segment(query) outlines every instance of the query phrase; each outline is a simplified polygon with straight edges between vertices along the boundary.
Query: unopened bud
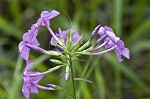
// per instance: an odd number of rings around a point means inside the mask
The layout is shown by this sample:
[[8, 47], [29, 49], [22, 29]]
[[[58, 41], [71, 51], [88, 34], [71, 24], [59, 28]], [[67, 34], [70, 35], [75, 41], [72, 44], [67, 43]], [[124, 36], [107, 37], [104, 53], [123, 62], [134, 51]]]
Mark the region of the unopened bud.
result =
[[51, 84], [46, 84], [47, 87], [55, 88], [56, 86], [57, 85]]
[[86, 42], [85, 44], [81, 46], [78, 50], [79, 51], [83, 50], [89, 46], [90, 42]]
[[70, 78], [70, 74], [69, 71], [70, 67], [68, 65], [66, 68], [65, 80], [68, 80]]
[[70, 73], [68, 72], [66, 72], [65, 76], [65, 80], [68, 80], [70, 77]]
[[50, 59], [50, 61], [56, 64], [63, 64], [63, 62], [59, 60], [54, 59]]
[[47, 51], [47, 53], [48, 55], [57, 56], [61, 55], [61, 53], [56, 51]]

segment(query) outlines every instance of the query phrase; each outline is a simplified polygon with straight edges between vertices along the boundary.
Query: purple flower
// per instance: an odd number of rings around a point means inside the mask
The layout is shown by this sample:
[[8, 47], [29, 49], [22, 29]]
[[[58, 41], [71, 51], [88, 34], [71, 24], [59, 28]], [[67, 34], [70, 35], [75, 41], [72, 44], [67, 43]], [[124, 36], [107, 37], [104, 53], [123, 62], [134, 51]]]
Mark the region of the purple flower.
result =
[[112, 29], [110, 27], [104, 26], [106, 27], [102, 27], [100, 28], [98, 34], [102, 37], [100, 38], [105, 37], [104, 40], [104, 41], [108, 41], [108, 42], [105, 46], [105, 48], [113, 48], [111, 47], [116, 46], [115, 53], [116, 51], [117, 58], [119, 62], [123, 61], [122, 57], [121, 59], [121, 55], [122, 55], [128, 59], [130, 58], [130, 54], [128, 48], [126, 48], [124, 47], [124, 43], [121, 39], [120, 41], [120, 38], [115, 36], [115, 34], [114, 34]]
[[44, 75], [32, 77], [29, 76], [29, 74], [35, 74], [40, 72], [27, 72], [25, 71], [23, 75], [24, 83], [23, 87], [22, 88], [23, 95], [27, 98], [25, 99], [29, 99], [30, 95], [30, 93], [38, 93], [38, 88], [37, 87], [38, 83], [44, 76]]
[[38, 47], [40, 45], [37, 40], [36, 38], [40, 28], [38, 28], [42, 25], [45, 26], [49, 26], [49, 20], [53, 18], [59, 14], [60, 13], [54, 10], [53, 10], [49, 12], [47, 11], [43, 11], [41, 14], [41, 16], [37, 22], [38, 23], [33, 24], [30, 31], [29, 29], [28, 32], [23, 35], [23, 42], [22, 40], [19, 44], [19, 48], [18, 46], [19, 50], [20, 53], [21, 51], [21, 56], [24, 60], [28, 60], [29, 56], [30, 48], [25, 45], [30, 44], [32, 47], [32, 45], [36, 47]]
[[40, 45], [37, 40], [36, 38], [37, 34], [33, 34], [36, 33], [34, 31], [36, 30], [32, 31], [34, 30], [29, 30], [29, 32], [25, 33], [23, 36], [23, 42], [22, 40], [19, 44], [19, 52], [21, 52], [21, 56], [24, 60], [28, 60], [29, 56], [30, 49], [26, 46], [26, 44], [30, 44], [35, 46], [39, 46]]
[[39, 18], [37, 22], [38, 26], [43, 25], [44, 26], [48, 25], [49, 26], [50, 25], [49, 20], [55, 17], [60, 14], [58, 11], [54, 10], [50, 11], [44, 11], [41, 13], [41, 17]]
[[128, 59], [130, 58], [130, 54], [129, 49], [124, 47], [124, 42], [122, 40], [118, 40], [116, 43], [117, 46], [115, 50], [117, 57], [117, 58], [119, 62], [123, 61], [123, 59], [121, 58], [121, 54], [122, 55]]
[[97, 41], [97, 43], [104, 42], [103, 44], [93, 49], [93, 51], [94, 51], [98, 50], [104, 46], [105, 46], [105, 47], [107, 50], [101, 52], [95, 53], [91, 53], [94, 55], [100, 55], [106, 53], [110, 51], [115, 50], [117, 57], [117, 58], [119, 62], [123, 61], [123, 59], [121, 57], [122, 55], [128, 59], [130, 58], [130, 53], [127, 47], [126, 49], [124, 46], [124, 42], [122, 40], [121, 41], [119, 37], [116, 37], [116, 36], [111, 28], [107, 26], [104, 26], [104, 27], [100, 25], [98, 25], [94, 30], [92, 33], [93, 34], [99, 34], [100, 36], [100, 37]]
[[100, 36], [100, 37], [97, 41], [97, 43], [104, 42], [108, 42], [106, 43], [105, 44], [105, 48], [110, 48], [114, 46], [115, 46], [117, 41], [121, 39], [118, 37], [117, 38], [113, 31], [110, 27], [106, 26], [104, 26], [104, 27], [99, 25], [94, 29], [93, 33], [101, 35]]
[[[108, 40], [106, 41], [110, 40], [111, 41], [112, 39], [113, 43], [116, 39], [117, 41], [117, 38], [113, 32], [113, 31], [110, 27], [106, 26], [103, 27], [102, 25], [99, 29], [97, 34], [101, 35], [100, 36], [100, 38], [96, 41], [99, 42], [105, 41]], [[110, 41], [110, 43], [111, 43], [111, 42]]]
[[[81, 36], [80, 37], [79, 33], [71, 29], [69, 29], [65, 31], [61, 31], [61, 30], [59, 27], [58, 34], [56, 34], [56, 37], [60, 39], [64, 44], [66, 44], [68, 39], [67, 36], [68, 38], [68, 33], [73, 33], [72, 40], [73, 45], [75, 43], [76, 43]], [[63, 51], [62, 50], [61, 46], [57, 45], [57, 43], [58, 43], [54, 37], [52, 37], [50, 43], [52, 45], [56, 46], [56, 47], [59, 51]]]
[[25, 99], [29, 99], [30, 95], [30, 93], [38, 93], [38, 87], [37, 89], [38, 83], [44, 76], [45, 75], [43, 75], [32, 77], [28, 76], [31, 74], [36, 74], [40, 72], [28, 72], [29, 68], [33, 65], [33, 62], [31, 61], [27, 61], [26, 64], [27, 64], [25, 69], [24, 72], [23, 77], [24, 83], [22, 89], [23, 95], [27, 98]]

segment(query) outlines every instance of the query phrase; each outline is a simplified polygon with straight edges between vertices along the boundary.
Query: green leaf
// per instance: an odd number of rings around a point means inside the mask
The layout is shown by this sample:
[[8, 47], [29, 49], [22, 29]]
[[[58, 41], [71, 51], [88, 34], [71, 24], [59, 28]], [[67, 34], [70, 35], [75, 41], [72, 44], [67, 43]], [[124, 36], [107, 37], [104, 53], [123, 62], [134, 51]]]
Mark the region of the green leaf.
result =
[[92, 81], [82, 78], [74, 78], [74, 80], [78, 81], [82, 81], [90, 83], [94, 83]]

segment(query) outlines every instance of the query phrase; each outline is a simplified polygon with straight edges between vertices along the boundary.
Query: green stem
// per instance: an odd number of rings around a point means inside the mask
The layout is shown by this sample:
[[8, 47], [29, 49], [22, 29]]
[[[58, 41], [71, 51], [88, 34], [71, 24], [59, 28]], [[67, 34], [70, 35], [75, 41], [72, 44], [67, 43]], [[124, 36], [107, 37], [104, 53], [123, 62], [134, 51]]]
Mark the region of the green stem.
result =
[[75, 87], [74, 80], [73, 68], [72, 63], [71, 57], [69, 57], [70, 66], [71, 70], [71, 75], [72, 85], [73, 89], [74, 99], [76, 99]]

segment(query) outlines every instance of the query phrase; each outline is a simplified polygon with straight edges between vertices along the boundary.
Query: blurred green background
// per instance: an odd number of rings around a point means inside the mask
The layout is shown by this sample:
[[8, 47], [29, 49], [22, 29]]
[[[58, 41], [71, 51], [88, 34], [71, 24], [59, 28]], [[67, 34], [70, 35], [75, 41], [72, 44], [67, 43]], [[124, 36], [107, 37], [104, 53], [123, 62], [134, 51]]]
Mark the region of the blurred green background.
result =
[[[73, 25], [73, 29], [84, 35], [86, 41], [90, 36], [93, 29], [99, 24], [111, 26], [114, 30], [117, 36], [118, 36], [124, 41], [126, 46], [130, 49], [131, 55], [131, 59], [129, 60], [125, 59], [123, 63], [118, 63], [114, 52], [100, 57], [81, 57], [86, 61], [78, 61], [74, 63], [75, 71], [75, 76], [84, 78], [92, 81], [93, 83], [86, 82], [82, 81], [76, 81], [77, 96], [80, 96], [80, 99], [150, 99], [150, 0], [0, 0], [0, 99], [24, 99], [21, 91], [22, 83], [22, 73], [25, 66], [25, 62], [19, 57], [18, 49], [18, 45], [22, 38], [22, 36], [31, 26], [39, 17], [41, 12], [45, 10], [55, 9], [61, 13], [60, 15], [55, 18], [51, 20], [51, 26], [55, 33], [60, 26], [63, 31], [72, 26], [65, 12], [68, 14], [72, 21]], [[53, 83], [57, 85], [61, 86], [70, 92], [72, 91], [69, 80], [67, 83], [64, 79], [64, 74], [65, 68], [56, 72], [54, 72], [46, 76], [40, 83], [42, 85], [49, 83]], [[37, 52], [31, 52], [30, 59], [34, 60], [34, 70], [44, 71], [56, 65], [49, 62], [49, 56], [41, 54]], [[39, 94], [31, 94], [31, 99], [69, 99], [67, 95], [60, 91], [47, 91], [39, 90]], [[49, 42], [51, 37], [45, 28], [42, 28], [38, 37], [42, 48], [49, 49]], [[50, 49], [54, 49], [51, 46]]]

